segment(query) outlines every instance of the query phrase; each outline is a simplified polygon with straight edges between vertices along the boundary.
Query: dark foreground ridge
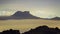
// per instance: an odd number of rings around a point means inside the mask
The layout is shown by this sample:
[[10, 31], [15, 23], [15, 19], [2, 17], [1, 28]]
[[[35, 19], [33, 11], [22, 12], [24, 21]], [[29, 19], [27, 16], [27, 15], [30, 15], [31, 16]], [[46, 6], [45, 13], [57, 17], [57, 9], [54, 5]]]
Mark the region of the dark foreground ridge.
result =
[[23, 11], [25, 12], [19, 11], [16, 12], [16, 13], [10, 16], [0, 16], [0, 20], [4, 20], [15, 19], [40, 19], [40, 17], [37, 17], [29, 13], [31, 12], [27, 11]]
[[15, 30], [9, 29], [11, 30], [6, 30], [2, 32], [0, 32], [0, 34], [20, 34], [19, 30]]
[[[22, 33], [23, 34], [60, 34], [60, 29], [56, 27], [57, 28], [48, 28], [50, 27], [43, 25], [45, 26], [40, 26], [34, 29], [32, 29], [26, 32]], [[11, 30], [5, 30], [7, 31], [0, 32], [0, 34], [22, 34], [18, 31], [20, 30], [15, 30], [9, 29]]]
[[60, 34], [60, 29], [56, 27], [57, 28], [50, 28], [47, 26], [40, 26], [34, 29], [32, 29], [22, 34]]

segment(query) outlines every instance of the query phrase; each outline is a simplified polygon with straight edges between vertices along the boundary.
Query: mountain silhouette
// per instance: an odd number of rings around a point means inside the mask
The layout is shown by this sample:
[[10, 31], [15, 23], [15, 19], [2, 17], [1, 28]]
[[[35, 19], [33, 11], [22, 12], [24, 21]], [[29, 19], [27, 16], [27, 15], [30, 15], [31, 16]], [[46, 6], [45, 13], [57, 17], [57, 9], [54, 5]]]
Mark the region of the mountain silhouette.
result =
[[17, 11], [16, 13], [11, 16], [18, 17], [23, 17], [28, 16], [26, 17], [31, 16], [28, 11], [23, 12], [21, 11]]
[[10, 16], [6, 16], [8, 17], [4, 16], [0, 17], [0, 20], [11, 19], [40, 19], [40, 17], [37, 17], [29, 13], [29, 11], [23, 11], [25, 12], [19, 11], [16, 12], [16, 13]]
[[11, 16], [12, 17], [15, 19], [39, 19], [39, 17], [33, 16], [33, 15], [28, 12], [30, 11], [23, 11], [25, 12], [19, 11], [16, 12], [16, 13]]
[[4, 20], [15, 19], [40, 19], [51, 20], [60, 20], [60, 17], [55, 17], [50, 19], [46, 18], [42, 18], [35, 16], [29, 13], [31, 12], [27, 11], [23, 11], [25, 12], [20, 11], [16, 11], [13, 15], [9, 16], [0, 16], [0, 20]]

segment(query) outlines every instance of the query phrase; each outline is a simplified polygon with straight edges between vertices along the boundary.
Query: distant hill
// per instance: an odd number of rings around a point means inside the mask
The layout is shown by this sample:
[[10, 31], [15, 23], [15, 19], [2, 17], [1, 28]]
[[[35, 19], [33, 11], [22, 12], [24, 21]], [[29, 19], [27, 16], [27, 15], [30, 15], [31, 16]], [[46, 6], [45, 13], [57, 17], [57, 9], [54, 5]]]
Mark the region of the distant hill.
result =
[[11, 19], [40, 19], [40, 17], [37, 17], [29, 13], [29, 11], [23, 11], [25, 12], [19, 11], [16, 12], [16, 13], [10, 16], [0, 16], [0, 20], [4, 20]]
[[60, 20], [60, 17], [55, 17], [51, 18], [42, 18], [40, 19], [49, 20]]
[[51, 18], [51, 20], [60, 20], [60, 17], [53, 17], [55, 18]]

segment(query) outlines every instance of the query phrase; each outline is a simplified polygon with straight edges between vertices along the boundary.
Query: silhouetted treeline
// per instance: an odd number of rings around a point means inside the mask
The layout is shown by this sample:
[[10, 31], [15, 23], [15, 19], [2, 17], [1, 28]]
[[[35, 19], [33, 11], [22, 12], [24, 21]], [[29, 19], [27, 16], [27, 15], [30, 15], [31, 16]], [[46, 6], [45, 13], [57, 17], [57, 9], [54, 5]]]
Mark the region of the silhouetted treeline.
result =
[[[58, 27], [54, 28], [50, 28], [47, 26], [40, 26], [34, 29], [32, 29], [26, 32], [22, 33], [23, 34], [60, 34], [60, 29]], [[7, 31], [0, 32], [0, 34], [21, 34], [19, 30], [15, 30], [9, 29], [11, 30], [5, 30]]]

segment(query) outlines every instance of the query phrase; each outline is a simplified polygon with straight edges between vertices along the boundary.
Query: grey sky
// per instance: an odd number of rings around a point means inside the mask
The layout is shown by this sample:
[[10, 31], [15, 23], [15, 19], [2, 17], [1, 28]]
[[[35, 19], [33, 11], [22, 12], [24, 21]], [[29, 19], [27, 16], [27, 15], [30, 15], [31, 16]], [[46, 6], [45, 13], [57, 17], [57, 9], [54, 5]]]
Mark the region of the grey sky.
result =
[[[10, 14], [14, 11], [12, 9], [16, 10], [14, 9], [18, 10], [16, 9], [23, 10], [27, 10], [31, 11], [32, 14], [40, 17], [52, 17], [59, 16], [60, 18], [60, 0], [0, 0], [0, 13], [2, 12], [1, 10], [5, 11], [3, 10], [7, 10], [7, 13], [8, 11], [7, 15], [9, 12], [9, 10], [6, 9], [10, 9], [9, 8], [13, 11], [11, 12], [10, 13]], [[43, 13], [42, 14], [42, 12], [43, 12]], [[4, 15], [4, 14], [3, 13], [3, 15]]]

